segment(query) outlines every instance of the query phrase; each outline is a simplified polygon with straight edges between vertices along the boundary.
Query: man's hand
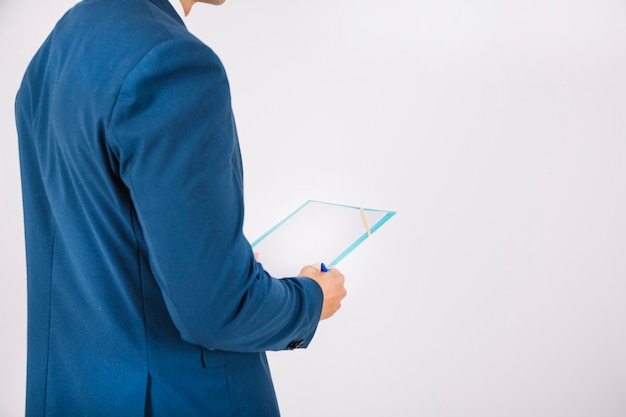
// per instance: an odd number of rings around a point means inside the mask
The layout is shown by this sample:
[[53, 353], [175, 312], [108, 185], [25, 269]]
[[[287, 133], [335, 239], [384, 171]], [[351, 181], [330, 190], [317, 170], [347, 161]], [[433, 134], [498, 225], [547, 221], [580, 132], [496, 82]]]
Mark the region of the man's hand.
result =
[[319, 284], [323, 292], [324, 298], [320, 320], [326, 319], [332, 316], [341, 306], [341, 300], [346, 296], [347, 292], [344, 286], [345, 279], [343, 274], [334, 267], [327, 272], [323, 272], [319, 269], [319, 265], [307, 265], [301, 271], [299, 276], [311, 278]]

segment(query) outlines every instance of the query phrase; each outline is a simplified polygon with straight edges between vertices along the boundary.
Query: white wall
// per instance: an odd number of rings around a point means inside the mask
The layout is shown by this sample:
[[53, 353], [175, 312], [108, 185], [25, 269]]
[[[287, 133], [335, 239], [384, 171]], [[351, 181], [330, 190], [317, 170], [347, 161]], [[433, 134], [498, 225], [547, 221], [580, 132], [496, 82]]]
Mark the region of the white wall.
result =
[[[315, 340], [307, 351], [272, 353], [270, 357], [284, 417], [407, 416], [506, 417], [623, 417], [626, 413], [626, 162], [626, 6], [619, 0], [398, 0], [386, 2], [368, 0], [258, 1], [228, 0], [220, 9], [198, 4], [186, 24], [221, 55], [230, 77], [245, 166], [248, 234], [253, 239], [309, 197], [395, 211], [399, 213], [339, 266], [346, 275], [349, 294], [339, 315], [321, 324]], [[0, 416], [18, 416], [23, 408], [25, 345], [25, 287], [19, 180], [12, 105], [18, 82], [30, 56], [70, 1], [40, 2], [24, 0], [0, 5], [0, 46], [4, 60], [0, 85], [1, 253], [4, 272], [0, 285], [0, 326], [4, 335], [0, 350]]]

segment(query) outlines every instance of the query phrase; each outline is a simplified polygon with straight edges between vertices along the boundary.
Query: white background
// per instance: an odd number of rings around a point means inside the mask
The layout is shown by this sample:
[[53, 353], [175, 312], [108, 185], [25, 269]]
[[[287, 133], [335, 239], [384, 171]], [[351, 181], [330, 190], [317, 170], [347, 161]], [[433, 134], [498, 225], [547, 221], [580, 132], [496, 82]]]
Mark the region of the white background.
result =
[[[247, 208], [246, 229], [251, 241], [309, 198], [397, 211], [397, 215], [341, 263], [350, 292], [340, 313], [321, 324], [315, 339], [307, 351], [270, 353], [270, 359], [284, 417], [402, 416], [506, 417], [624, 417], [626, 408], [626, 4], [617, 0], [319, 0], [229, 1], [220, 8], [198, 4], [186, 22], [191, 31], [213, 47], [224, 62], [230, 78], [245, 167]], [[21, 207], [13, 99], [27, 62], [60, 15], [73, 1], [2, 0], [0, 7], [0, 51], [3, 63], [0, 84], [0, 260], [3, 270], [0, 282], [0, 416], [14, 417], [23, 414], [25, 374], [25, 280]]]

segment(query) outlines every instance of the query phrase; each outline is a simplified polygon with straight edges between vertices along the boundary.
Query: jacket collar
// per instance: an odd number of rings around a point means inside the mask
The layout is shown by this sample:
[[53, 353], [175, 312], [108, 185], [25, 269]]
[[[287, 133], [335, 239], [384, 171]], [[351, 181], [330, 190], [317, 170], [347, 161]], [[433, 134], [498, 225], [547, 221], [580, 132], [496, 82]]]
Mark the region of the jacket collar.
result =
[[150, 1], [170, 16], [184, 26], [184, 23], [177, 11], [176, 11], [172, 5], [169, 0], [150, 0]]

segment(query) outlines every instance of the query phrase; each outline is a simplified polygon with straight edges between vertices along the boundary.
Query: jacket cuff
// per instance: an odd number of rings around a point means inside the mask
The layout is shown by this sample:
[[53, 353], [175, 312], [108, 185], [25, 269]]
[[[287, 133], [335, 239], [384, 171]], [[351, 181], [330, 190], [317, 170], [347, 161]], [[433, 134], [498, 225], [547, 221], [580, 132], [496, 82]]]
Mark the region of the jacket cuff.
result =
[[324, 299], [322, 290], [318, 283], [311, 278], [301, 277], [295, 278], [286, 278], [284, 279], [295, 280], [300, 284], [304, 291], [306, 300], [303, 304], [303, 310], [302, 314], [311, 322], [305, 332], [294, 339], [285, 346], [283, 350], [288, 350], [303, 349], [308, 347], [316, 332], [320, 320], [323, 302]]

